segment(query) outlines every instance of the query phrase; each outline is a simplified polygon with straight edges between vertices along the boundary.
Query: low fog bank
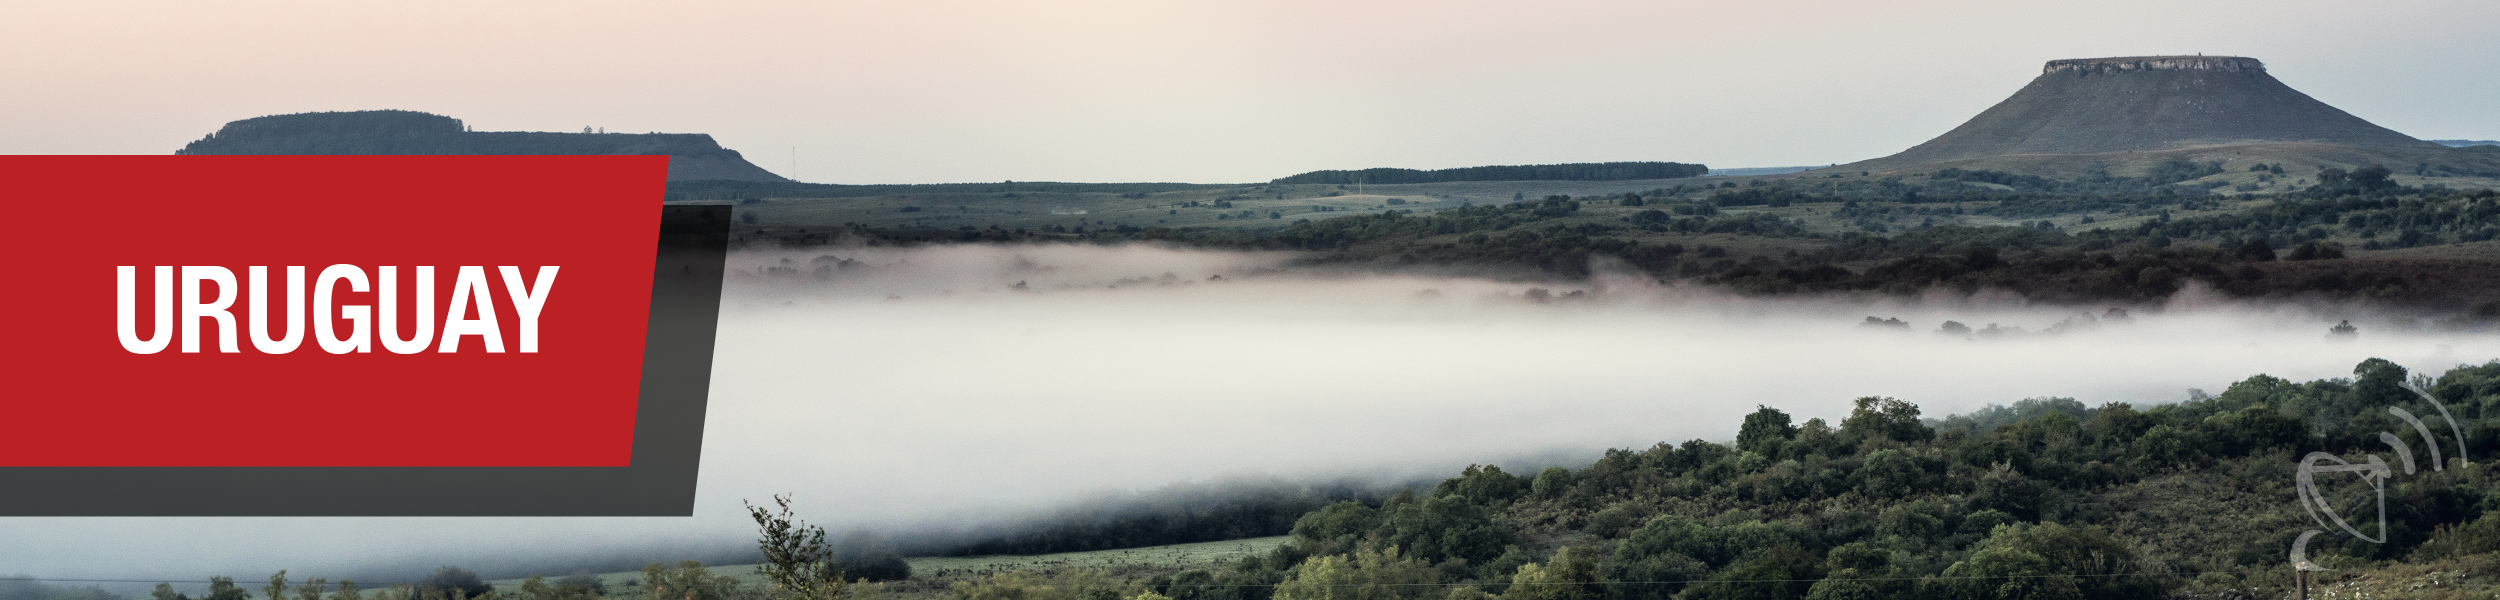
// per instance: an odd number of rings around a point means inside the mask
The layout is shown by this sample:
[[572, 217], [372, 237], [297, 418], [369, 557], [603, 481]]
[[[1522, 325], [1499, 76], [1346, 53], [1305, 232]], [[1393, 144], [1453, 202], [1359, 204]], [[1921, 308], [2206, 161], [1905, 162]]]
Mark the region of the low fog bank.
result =
[[[717, 391], [746, 410], [722, 415], [714, 430], [747, 433], [712, 445], [715, 451], [784, 456], [845, 496], [893, 494], [897, 509], [858, 504], [861, 515], [883, 520], [972, 498], [1062, 494], [1098, 485], [1145, 485], [1244, 469], [1309, 479], [1420, 468], [1444, 473], [1466, 464], [1573, 449], [1647, 446], [1660, 441], [1731, 438], [1741, 417], [1758, 403], [1836, 422], [1859, 396], [1892, 396], [1920, 404], [1931, 418], [2042, 395], [2148, 404], [2184, 400], [2192, 387], [2214, 392], [2258, 372], [2299, 380], [2348, 376], [2354, 364], [2373, 355], [2432, 372], [2500, 356], [2495, 337], [2434, 331], [2392, 332], [2404, 317], [2328, 305], [2238, 303], [2190, 290], [2158, 306], [2041, 306], [2000, 295], [1907, 299], [1749, 299], [1617, 273], [1575, 286], [1393, 276], [1303, 274], [1287, 270], [1280, 255], [1078, 246], [945, 246], [735, 255]], [[731, 481], [772, 480], [758, 463], [733, 462]], [[2329, 342], [2327, 330], [2346, 318], [2362, 327], [2357, 339]], [[1934, 334], [1947, 320], [1975, 329], [1969, 336]], [[1907, 327], [1865, 326], [1867, 316], [1901, 319]]]
[[[213, 573], [254, 581], [282, 568], [297, 576], [414, 578], [440, 564], [462, 565], [493, 577], [694, 557], [713, 562], [751, 557], [753, 528], [740, 504], [788, 492], [800, 517], [835, 530], [872, 527], [924, 551], [1048, 521], [1065, 503], [1117, 501], [1128, 490], [1239, 478], [1319, 487], [1344, 479], [1382, 487], [1446, 477], [1471, 462], [1522, 468], [1587, 461], [1604, 448], [1732, 438], [1742, 416], [1761, 404], [1837, 423], [1857, 396], [1891, 396], [1919, 404], [1930, 418], [2043, 395], [2142, 405], [2179, 401], [2261, 372], [2298, 381], [2349, 376], [2356, 362], [2377, 356], [2429, 374], [2500, 357], [2500, 337], [2440, 330], [2404, 316], [2345, 305], [2237, 302], [2191, 289], [2157, 305], [2043, 306], [2000, 293], [1912, 298], [1742, 298], [1607, 269], [1590, 282], [1566, 285], [1295, 270], [1283, 254], [1204, 252], [1138, 246], [950, 246], [735, 253], [719, 337], [697, 514], [691, 518], [0, 519], [0, 574], [202, 581]], [[2361, 329], [2355, 338], [2330, 342], [2327, 328], [2348, 319]], [[1968, 325], [1972, 333], [1936, 334], [1947, 320]], [[1864, 324], [1868, 317], [1901, 320], [1901, 326]]]

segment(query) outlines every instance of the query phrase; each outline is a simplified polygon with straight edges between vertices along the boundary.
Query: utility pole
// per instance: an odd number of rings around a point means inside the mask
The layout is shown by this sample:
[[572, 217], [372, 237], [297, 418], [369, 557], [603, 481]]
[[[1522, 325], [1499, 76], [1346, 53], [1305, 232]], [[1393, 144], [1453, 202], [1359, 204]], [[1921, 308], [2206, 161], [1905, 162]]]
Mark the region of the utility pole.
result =
[[[2295, 570], [2298, 589], [2297, 600], [2307, 600], [2310, 576], [2310, 572], [2329, 570], [2315, 564], [2307, 558], [2306, 545], [2310, 537], [2323, 533], [2318, 530], [2310, 530], [2300, 535], [2294, 542], [2290, 557]], [[2302, 483], [2305, 490], [2307, 483], [2305, 479]], [[2309, 468], [2304, 464], [2303, 469]]]

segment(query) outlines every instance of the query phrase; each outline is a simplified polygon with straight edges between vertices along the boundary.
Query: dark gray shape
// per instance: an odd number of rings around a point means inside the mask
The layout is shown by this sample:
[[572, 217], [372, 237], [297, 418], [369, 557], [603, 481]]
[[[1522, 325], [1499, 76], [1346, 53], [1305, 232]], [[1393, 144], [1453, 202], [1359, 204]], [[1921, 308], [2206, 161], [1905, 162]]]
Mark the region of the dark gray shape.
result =
[[[2368, 455], [2366, 464], [2355, 464], [2325, 452], [2311, 452], [2301, 461], [2296, 475], [2297, 491], [2303, 507], [2319, 524], [2336, 526], [2357, 538], [2373, 543], [2384, 543], [2386, 536], [2385, 497], [2385, 483], [2393, 471], [2376, 455]], [[2379, 531], [2379, 537], [2366, 536], [2352, 526], [2328, 504], [2323, 494], [2317, 488], [2313, 474], [2319, 472], [2355, 472], [2371, 486], [2376, 494]], [[2335, 461], [2335, 465], [2319, 466], [2319, 461]]]
[[2379, 435], [2379, 439], [2398, 453], [2407, 475], [2415, 474], [2418, 470], [2413, 455], [2400, 438], [2389, 432], [2381, 431]]
[[[2399, 407], [2390, 406], [2387, 410], [2392, 414], [2409, 423], [2425, 443], [2431, 453], [2432, 470], [2437, 471], [2444, 471], [2444, 459], [2437, 442], [2428, 429], [2415, 415]], [[2413, 474], [2409, 450], [2406, 454], [2408, 474]]]
[[2470, 461], [2461, 428], [2456, 420], [2443, 403], [2419, 387], [2406, 383], [2403, 387], [2421, 397], [2432, 404], [2451, 427], [2453, 436], [2459, 448], [2458, 455], [2463, 466], [2470, 466]]
[[2317, 565], [2307, 558], [2306, 546], [2310, 539], [2324, 531], [2312, 529], [2304, 532], [2297, 537], [2292, 547], [2289, 558], [2296, 571], [2327, 571], [2332, 570]]

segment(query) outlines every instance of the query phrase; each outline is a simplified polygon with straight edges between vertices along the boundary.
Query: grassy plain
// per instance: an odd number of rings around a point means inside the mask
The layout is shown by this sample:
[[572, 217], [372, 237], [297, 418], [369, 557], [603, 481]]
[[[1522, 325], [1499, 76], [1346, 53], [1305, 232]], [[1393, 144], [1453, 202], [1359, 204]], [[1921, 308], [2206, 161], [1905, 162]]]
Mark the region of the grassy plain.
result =
[[[1047, 554], [956, 557], [920, 557], [907, 559], [914, 573], [910, 581], [886, 583], [888, 596], [934, 595], [957, 582], [1015, 570], [1051, 572], [1069, 569], [1096, 569], [1123, 576], [1142, 577], [1194, 569], [1212, 569], [1243, 556], [1262, 555], [1289, 540], [1289, 536], [1270, 537], [1114, 550]], [[643, 575], [640, 571], [598, 573], [614, 597], [640, 589]], [[753, 564], [708, 566], [715, 574], [734, 579], [745, 585], [766, 585]], [[524, 579], [504, 579], [489, 582], [507, 594], [516, 592]], [[563, 574], [546, 574], [551, 580]]]

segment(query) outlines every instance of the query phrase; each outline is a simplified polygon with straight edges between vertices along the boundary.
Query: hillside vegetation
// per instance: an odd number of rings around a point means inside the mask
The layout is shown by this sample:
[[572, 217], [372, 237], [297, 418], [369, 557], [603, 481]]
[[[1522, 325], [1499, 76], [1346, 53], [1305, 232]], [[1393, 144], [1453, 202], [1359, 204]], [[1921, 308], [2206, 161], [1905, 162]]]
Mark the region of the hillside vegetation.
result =
[[[1691, 600], [1725, 598], [2280, 598], [2292, 583], [2288, 554], [2294, 539], [2313, 529], [2307, 557], [2326, 568], [2316, 585], [2350, 597], [2455, 597], [2500, 583], [2500, 361], [2419, 377], [2384, 359], [2357, 364], [2352, 378], [2296, 382], [2259, 374], [2186, 402], [2151, 406], [2036, 398], [1935, 420], [1901, 399], [1866, 397], [1839, 423], [1795, 419], [1773, 406], [1754, 409], [1728, 442], [1697, 440], [1610, 450], [1590, 464], [1520, 473], [1473, 465], [1445, 480], [1374, 501], [1343, 501], [1301, 514], [1286, 540], [1019, 558], [901, 559], [871, 534], [853, 534], [837, 545], [788, 513], [755, 509], [765, 564], [717, 569], [692, 562], [649, 565], [639, 577], [578, 575], [495, 586], [449, 566], [427, 581], [366, 591], [274, 575], [263, 597], [305, 600], [586, 600], [647, 597], [652, 600], [874, 599], [889, 594], [957, 600], [1449, 600]], [[2337, 473], [2320, 473], [2320, 499], [2369, 540], [2315, 515], [2295, 489], [2303, 454], [2391, 465], [2379, 484]], [[15, 587], [26, 600], [101, 600], [110, 596], [28, 583]], [[204, 600], [245, 600], [251, 594], [220, 576]], [[2422, 416], [2423, 428], [2412, 427], [2391, 408]], [[161, 586], [158, 600], [189, 599]]]
[[[1756, 410], [1728, 445], [1700, 440], [1610, 451], [1593, 465], [1517, 474], [1474, 466], [1428, 491], [1395, 497], [1378, 505], [1341, 502], [1302, 518], [1288, 546], [1225, 570], [1181, 573], [1149, 585], [1178, 600], [1263, 600], [1331, 595], [1327, 585], [1379, 585], [1379, 598], [1437, 598], [1489, 594], [1509, 599], [1820, 598], [2147, 598], [2178, 590], [2277, 596], [2290, 579], [2286, 551], [2300, 532], [2321, 527], [2291, 500], [2299, 454], [2322, 449], [2357, 461], [2365, 453], [2390, 454], [2377, 433], [2413, 430], [2386, 412], [2390, 405], [2432, 414], [2433, 407], [2403, 388], [2408, 373], [2389, 362], [2373, 360], [2358, 365], [2354, 379], [2297, 383], [2259, 375], [2208, 399], [2141, 408], [2118, 402], [2091, 408], [2068, 399], [2044, 398], [1935, 421], [1923, 420], [1917, 406], [1888, 398], [1866, 398], [1840, 423], [1796, 422], [1775, 407]], [[2469, 465], [2451, 451], [2443, 469], [2396, 474], [2385, 488], [2387, 544], [2330, 534], [2310, 542], [2312, 558], [2334, 569], [2358, 569], [2487, 553], [2500, 546], [2500, 479], [2486, 459]], [[2460, 420], [2466, 452], [2480, 458], [2500, 449], [2500, 363], [2452, 370], [2429, 388]], [[2346, 514], [2367, 514], [2372, 490], [2356, 481], [2328, 492]], [[2431, 440], [2401, 437], [2425, 461], [2429, 445], [2460, 446], [2443, 428]]]
[[[1319, 185], [1278, 185], [1129, 194], [1123, 197], [1030, 193], [862, 198], [836, 202], [746, 199], [734, 243], [744, 246], [961, 243], [1166, 243], [1210, 248], [1301, 251], [1304, 266], [1354, 269], [1458, 271], [1517, 278], [1577, 280], [1603, 264], [1755, 294], [1830, 293], [1915, 295], [1933, 289], [2004, 289], [2045, 301], [2153, 301], [2195, 285], [2242, 297], [2369, 299], [2500, 321], [2500, 288], [2500, 191], [2443, 187], [2436, 172], [2402, 173], [2382, 166], [2297, 173], [2280, 165], [2173, 162], [2135, 176], [2097, 175], [2073, 180], [1952, 168], [1913, 178], [1843, 175], [1643, 181], [1647, 188], [1609, 193], [1598, 181], [1573, 183], [1583, 195], [1500, 193], [1532, 182], [1381, 185], [1362, 197]], [[1045, 198], [1058, 214], [1021, 214]]]
[[[2041, 398], [1939, 420], [1923, 419], [1917, 406], [1889, 398], [1867, 397], [1840, 423], [1803, 422], [1769, 406], [1751, 413], [1730, 444], [1699, 440], [1611, 451], [1591, 465], [1513, 474], [1496, 467], [1471, 467], [1433, 487], [1376, 503], [1342, 502], [1301, 517], [1288, 544], [1220, 569], [1193, 569], [1138, 579], [1087, 579], [1079, 574], [1002, 574], [954, 586], [952, 598], [1121, 597], [1149, 592], [1179, 600], [1388, 599], [1622, 600], [1735, 598], [2146, 598], [2181, 592], [2239, 597], [2278, 597], [2290, 582], [2286, 549], [2303, 531], [2324, 527], [2292, 502], [2298, 455], [2319, 449], [2356, 460], [2365, 453], [2390, 454], [2378, 432], [2414, 431], [2384, 410], [2392, 405], [2430, 414], [2436, 409], [2406, 388], [2407, 372], [2375, 358], [2356, 367], [2355, 378], [2298, 383], [2261, 375], [2236, 383], [2220, 395], [2142, 409], [2119, 402], [2091, 408], [2069, 399]], [[2441, 465], [2393, 475], [2384, 490], [2386, 544], [2331, 534], [2311, 541], [2310, 556], [2330, 568], [2321, 585], [2366, 590], [2391, 577], [2411, 587], [2491, 589], [2500, 529], [2500, 473], [2450, 452]], [[2398, 436], [2423, 461], [2433, 444], [2485, 458], [2500, 447], [2500, 363], [2455, 369], [2428, 384], [2466, 435]], [[2377, 498], [2368, 485], [2330, 481], [2328, 496], [2346, 514], [2364, 514]]]

